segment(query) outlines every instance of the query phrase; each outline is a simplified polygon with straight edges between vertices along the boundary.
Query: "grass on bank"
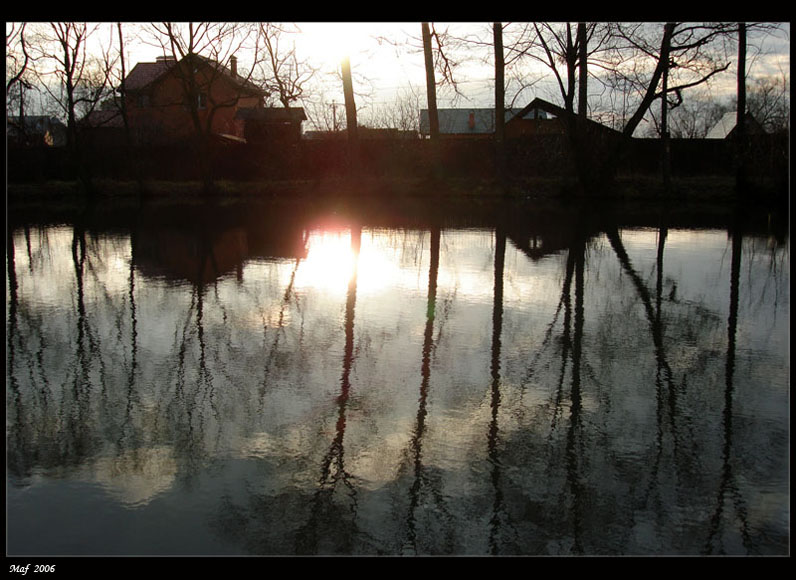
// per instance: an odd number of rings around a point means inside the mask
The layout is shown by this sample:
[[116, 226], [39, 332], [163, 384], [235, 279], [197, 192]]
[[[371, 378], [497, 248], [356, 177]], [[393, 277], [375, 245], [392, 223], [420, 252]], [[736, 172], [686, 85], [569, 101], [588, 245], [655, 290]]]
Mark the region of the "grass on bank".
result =
[[[507, 199], [524, 201], [579, 197], [594, 199], [606, 198], [631, 201], [658, 201], [681, 200], [724, 203], [738, 198], [734, 178], [727, 176], [707, 176], [675, 178], [667, 190], [658, 176], [620, 177], [609, 191], [593, 195], [578, 188], [576, 181], [558, 178], [530, 178], [499, 184], [495, 180], [458, 178], [440, 179], [424, 179], [418, 178], [396, 179], [362, 178], [358, 179], [332, 178], [320, 180], [269, 181], [217, 181], [209, 193], [200, 181], [160, 181], [148, 180], [140, 184], [135, 181], [97, 180], [93, 182], [94, 197], [103, 201], [166, 201], [170, 203], [203, 202], [209, 195], [217, 200], [276, 199], [305, 199], [353, 196], [365, 196], [372, 199], [423, 198], [473, 201]], [[35, 183], [7, 183], [7, 204], [66, 203], [81, 201], [89, 197], [84, 186], [76, 181], [48, 181]], [[788, 200], [787, 186], [758, 180], [747, 196], [754, 200], [765, 201]]]

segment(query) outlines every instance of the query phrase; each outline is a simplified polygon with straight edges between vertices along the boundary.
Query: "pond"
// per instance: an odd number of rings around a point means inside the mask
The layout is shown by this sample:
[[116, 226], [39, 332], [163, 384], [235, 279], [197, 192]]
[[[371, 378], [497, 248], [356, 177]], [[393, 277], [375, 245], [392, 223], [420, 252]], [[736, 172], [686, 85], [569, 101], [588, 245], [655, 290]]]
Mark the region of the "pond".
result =
[[404, 207], [361, 212], [332, 204], [300, 209], [287, 203], [150, 208], [137, 211], [9, 219], [6, 260], [7, 551], [8, 555], [428, 555], [787, 555], [789, 551], [789, 240], [769, 219], [720, 214], [709, 217], [665, 211], [605, 212], [546, 206], [459, 212], [442, 220]]

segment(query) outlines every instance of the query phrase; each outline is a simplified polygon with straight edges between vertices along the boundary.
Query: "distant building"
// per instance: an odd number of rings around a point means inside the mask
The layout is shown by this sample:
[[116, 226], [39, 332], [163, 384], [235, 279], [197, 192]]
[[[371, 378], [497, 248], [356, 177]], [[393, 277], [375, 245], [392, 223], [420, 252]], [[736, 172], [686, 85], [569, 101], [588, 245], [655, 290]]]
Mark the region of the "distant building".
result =
[[17, 116], [7, 116], [7, 142], [9, 146], [24, 147], [44, 146], [53, 147], [64, 147], [67, 141], [66, 126], [59, 119], [49, 116], [26, 116], [21, 118]]
[[[495, 131], [495, 108], [463, 108], [461, 109], [438, 109], [439, 128], [441, 136], [452, 137], [484, 137], [493, 135]], [[430, 125], [428, 109], [421, 109], [420, 114], [420, 130], [421, 136], [426, 137], [430, 135]], [[506, 109], [505, 114], [506, 123], [522, 111], [521, 109]]]
[[[708, 139], [724, 139], [731, 138], [735, 135], [737, 126], [737, 112], [728, 112], [709, 130], [705, 138]], [[764, 134], [765, 130], [749, 112], [745, 117], [745, 122], [747, 134]]]
[[[513, 138], [525, 136], [548, 134], [565, 134], [567, 130], [563, 124], [569, 114], [566, 109], [539, 98], [535, 98], [508, 121], [506, 125], [506, 138]], [[588, 118], [587, 125], [588, 129], [596, 134], [619, 136], [620, 132]]]

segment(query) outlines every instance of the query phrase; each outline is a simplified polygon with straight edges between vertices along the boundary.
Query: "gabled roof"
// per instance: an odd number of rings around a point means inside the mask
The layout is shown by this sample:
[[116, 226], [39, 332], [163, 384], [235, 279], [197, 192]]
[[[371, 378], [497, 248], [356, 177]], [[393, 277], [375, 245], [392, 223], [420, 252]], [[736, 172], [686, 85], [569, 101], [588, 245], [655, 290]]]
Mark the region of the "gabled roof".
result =
[[[733, 111], [724, 114], [719, 120], [708, 132], [705, 139], [724, 139], [730, 136], [736, 127], [737, 123], [737, 112]], [[757, 133], [764, 132], [762, 128], [750, 113], [746, 112], [745, 121], [747, 130]]]
[[[495, 130], [495, 108], [462, 108], [460, 109], [438, 109], [439, 127], [441, 134], [492, 134]], [[420, 112], [420, 133], [425, 134], [430, 134], [430, 126], [428, 110], [423, 108]], [[520, 109], [505, 109], [505, 121], [507, 122], [518, 113]]]
[[[565, 119], [570, 114], [566, 109], [539, 98], [535, 98], [513, 118], [527, 118], [534, 111], [542, 111], [553, 117]], [[587, 119], [587, 126], [595, 127], [610, 132], [619, 134], [622, 133], [591, 119]]]
[[148, 86], [162, 75], [173, 67], [176, 63], [176, 59], [170, 59], [158, 58], [158, 62], [149, 62], [137, 63], [127, 76], [125, 80], [125, 90], [130, 91], [135, 91], [140, 90]]
[[[125, 79], [125, 91], [134, 92], [146, 89], [173, 68], [179, 62], [173, 57], [158, 57], [156, 62], [137, 63]], [[243, 88], [257, 94], [266, 95], [265, 91], [245, 78], [237, 74], [233, 75], [230, 69], [209, 58], [194, 54], [185, 56], [180, 62], [190, 58], [204, 63], [211, 68], [218, 71], [221, 76], [228, 78]]]

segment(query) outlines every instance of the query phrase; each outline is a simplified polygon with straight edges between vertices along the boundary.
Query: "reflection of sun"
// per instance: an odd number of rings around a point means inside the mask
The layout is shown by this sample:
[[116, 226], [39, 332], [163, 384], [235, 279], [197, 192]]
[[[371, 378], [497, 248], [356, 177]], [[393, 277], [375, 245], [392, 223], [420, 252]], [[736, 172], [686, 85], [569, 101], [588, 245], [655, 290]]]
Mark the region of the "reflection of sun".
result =
[[295, 283], [297, 287], [310, 287], [339, 295], [345, 295], [353, 275], [357, 275], [357, 292], [368, 294], [383, 291], [391, 287], [404, 286], [414, 287], [416, 283], [415, 273], [402, 270], [391, 248], [382, 241], [378, 233], [370, 232], [362, 232], [359, 254], [352, 248], [351, 235], [349, 230], [336, 231], [329, 230], [310, 233], [308, 241], [308, 255], [298, 267]]
[[308, 254], [297, 270], [295, 283], [297, 287], [311, 287], [321, 289], [328, 293], [345, 294], [354, 271], [356, 257], [352, 248], [350, 232], [346, 231], [323, 231], [310, 234], [308, 242]]

